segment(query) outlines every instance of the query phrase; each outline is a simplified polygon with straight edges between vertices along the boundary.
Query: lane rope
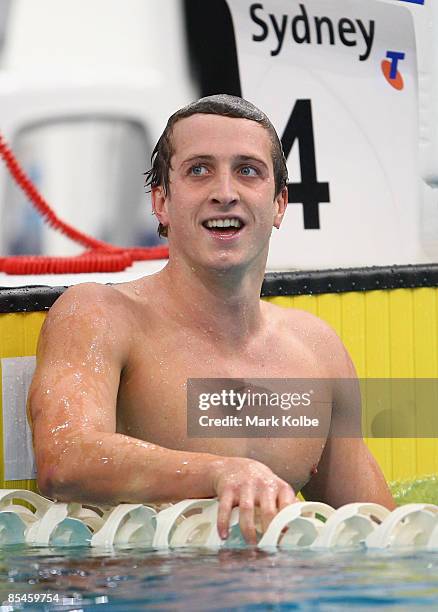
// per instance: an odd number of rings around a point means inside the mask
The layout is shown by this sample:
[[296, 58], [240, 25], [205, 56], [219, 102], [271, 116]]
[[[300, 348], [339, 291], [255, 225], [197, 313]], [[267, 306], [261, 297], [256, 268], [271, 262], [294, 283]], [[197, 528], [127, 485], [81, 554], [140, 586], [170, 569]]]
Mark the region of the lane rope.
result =
[[[89, 546], [93, 547], [148, 546], [158, 550], [192, 546], [212, 549], [246, 547], [239, 526], [239, 509], [234, 507], [231, 517], [229, 535], [224, 542], [217, 532], [218, 499], [186, 499], [162, 509], [141, 504], [123, 504], [108, 508], [93, 507], [75, 503], [54, 502], [31, 491], [15, 489], [0, 489], [0, 546], [23, 544], [34, 546]], [[317, 502], [297, 502], [282, 509], [274, 518], [264, 534], [256, 521], [259, 550], [290, 549], [349, 549], [354, 548], [387, 549], [408, 548], [438, 550], [438, 506], [433, 504], [406, 504], [391, 511], [375, 503], [351, 503], [335, 509], [326, 504]]]

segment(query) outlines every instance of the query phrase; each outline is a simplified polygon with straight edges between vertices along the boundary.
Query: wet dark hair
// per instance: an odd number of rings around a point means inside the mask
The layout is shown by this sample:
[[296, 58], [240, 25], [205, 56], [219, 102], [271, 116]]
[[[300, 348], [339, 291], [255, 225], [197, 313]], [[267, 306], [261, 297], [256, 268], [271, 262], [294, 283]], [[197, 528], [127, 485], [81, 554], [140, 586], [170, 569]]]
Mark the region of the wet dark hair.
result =
[[[151, 168], [145, 174], [146, 180], [144, 185], [152, 187], [163, 186], [165, 194], [169, 192], [169, 171], [171, 167], [171, 158], [174, 152], [172, 145], [172, 135], [173, 127], [177, 121], [198, 114], [211, 114], [234, 118], [242, 118], [257, 122], [268, 131], [272, 145], [272, 158], [274, 171], [275, 189], [275, 195], [279, 194], [286, 185], [288, 177], [286, 162], [281, 143], [276, 131], [271, 122], [264, 113], [251, 103], [239, 97], [223, 94], [219, 94], [202, 98], [176, 111], [170, 118], [152, 153], [151, 160]], [[167, 228], [160, 223], [158, 229], [158, 235], [167, 237]]]

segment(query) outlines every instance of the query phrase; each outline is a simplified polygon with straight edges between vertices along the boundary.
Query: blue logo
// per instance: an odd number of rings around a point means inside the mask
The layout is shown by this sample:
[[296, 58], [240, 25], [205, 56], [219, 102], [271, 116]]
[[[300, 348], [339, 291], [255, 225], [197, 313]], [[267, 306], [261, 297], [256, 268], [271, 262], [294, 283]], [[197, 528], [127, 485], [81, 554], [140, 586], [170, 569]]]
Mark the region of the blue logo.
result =
[[386, 59], [382, 61], [381, 66], [382, 71], [385, 78], [390, 85], [394, 88], [401, 91], [404, 87], [404, 83], [403, 78], [401, 73], [398, 69], [399, 62], [405, 59], [405, 52], [387, 50]]
[[391, 79], [395, 79], [397, 75], [398, 69], [397, 70], [399, 60], [403, 60], [405, 57], [405, 53], [403, 52], [389, 51], [386, 53], [386, 57], [391, 60], [391, 65], [389, 77]]

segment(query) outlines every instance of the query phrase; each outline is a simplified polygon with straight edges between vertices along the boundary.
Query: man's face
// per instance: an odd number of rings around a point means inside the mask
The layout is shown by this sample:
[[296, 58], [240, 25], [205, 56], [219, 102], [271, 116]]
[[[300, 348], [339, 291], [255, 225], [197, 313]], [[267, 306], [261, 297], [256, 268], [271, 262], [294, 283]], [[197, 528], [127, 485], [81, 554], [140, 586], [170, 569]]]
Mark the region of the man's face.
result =
[[188, 258], [191, 262], [222, 270], [235, 266], [246, 265], [258, 260], [264, 265], [267, 254], [269, 239], [273, 226], [279, 227], [287, 202], [286, 190], [276, 198], [271, 149], [271, 142], [268, 131], [262, 126], [250, 120], [211, 115], [197, 114], [177, 122], [173, 129], [173, 154], [169, 176], [170, 186], [166, 197], [161, 187], [156, 188], [153, 193], [155, 211], [161, 223], [169, 227], [169, 241], [173, 256], [179, 254]]

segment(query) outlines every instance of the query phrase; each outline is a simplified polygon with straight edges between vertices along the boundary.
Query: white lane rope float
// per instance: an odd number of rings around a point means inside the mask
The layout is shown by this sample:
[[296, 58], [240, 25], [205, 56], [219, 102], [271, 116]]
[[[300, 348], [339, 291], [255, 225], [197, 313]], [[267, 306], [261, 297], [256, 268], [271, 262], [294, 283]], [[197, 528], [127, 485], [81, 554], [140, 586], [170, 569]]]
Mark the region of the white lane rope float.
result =
[[[239, 527], [239, 508], [232, 510], [228, 540], [222, 541], [216, 528], [218, 508], [218, 499], [194, 499], [184, 500], [159, 511], [154, 508], [140, 504], [123, 504], [113, 507], [90, 507], [75, 503], [54, 502], [31, 491], [14, 489], [0, 489], [0, 548], [10, 545], [25, 544], [34, 546], [149, 547], [159, 550], [186, 547], [203, 547], [213, 549], [246, 546]], [[264, 550], [286, 549], [387, 548], [419, 548], [427, 550], [438, 550], [438, 506], [424, 503], [406, 504], [391, 512], [382, 506], [372, 503], [350, 503], [336, 510], [327, 504], [316, 502], [299, 502], [287, 506], [274, 517], [263, 535], [258, 527], [258, 548]]]

